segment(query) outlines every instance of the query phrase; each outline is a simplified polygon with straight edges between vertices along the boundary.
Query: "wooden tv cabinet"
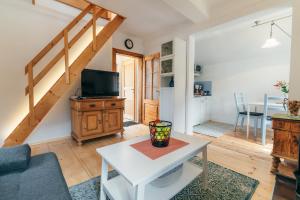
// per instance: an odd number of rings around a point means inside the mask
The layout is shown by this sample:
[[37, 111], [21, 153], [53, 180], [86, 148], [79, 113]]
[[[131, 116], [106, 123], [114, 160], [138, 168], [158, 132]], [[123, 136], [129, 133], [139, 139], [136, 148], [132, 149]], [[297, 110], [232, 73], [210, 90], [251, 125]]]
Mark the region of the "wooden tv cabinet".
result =
[[123, 136], [124, 129], [123, 124], [124, 98], [111, 98], [103, 99], [85, 98], [87, 99], [70, 98], [71, 104], [71, 110], [72, 132], [72, 137], [77, 141], [79, 145], [82, 145], [82, 141], [83, 141], [108, 135], [119, 133]]

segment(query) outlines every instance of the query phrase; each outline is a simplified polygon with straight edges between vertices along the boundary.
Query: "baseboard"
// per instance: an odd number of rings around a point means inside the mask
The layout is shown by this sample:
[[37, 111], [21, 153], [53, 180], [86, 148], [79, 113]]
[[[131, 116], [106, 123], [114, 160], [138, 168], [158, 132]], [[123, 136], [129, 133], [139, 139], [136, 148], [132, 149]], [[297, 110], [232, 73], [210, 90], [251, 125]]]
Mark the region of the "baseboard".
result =
[[71, 139], [71, 134], [67, 136], [58, 137], [54, 138], [41, 141], [37, 142], [27, 143], [30, 145], [37, 145], [47, 143], [54, 142], [67, 139]]

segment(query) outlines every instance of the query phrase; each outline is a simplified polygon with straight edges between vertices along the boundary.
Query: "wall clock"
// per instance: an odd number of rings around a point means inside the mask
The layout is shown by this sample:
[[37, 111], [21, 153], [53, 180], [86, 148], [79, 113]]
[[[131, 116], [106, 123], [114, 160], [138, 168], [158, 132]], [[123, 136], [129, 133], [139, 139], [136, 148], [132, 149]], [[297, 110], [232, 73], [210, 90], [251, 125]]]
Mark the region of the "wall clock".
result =
[[134, 45], [132, 40], [130, 39], [126, 39], [124, 43], [126, 48], [128, 49], [132, 49]]

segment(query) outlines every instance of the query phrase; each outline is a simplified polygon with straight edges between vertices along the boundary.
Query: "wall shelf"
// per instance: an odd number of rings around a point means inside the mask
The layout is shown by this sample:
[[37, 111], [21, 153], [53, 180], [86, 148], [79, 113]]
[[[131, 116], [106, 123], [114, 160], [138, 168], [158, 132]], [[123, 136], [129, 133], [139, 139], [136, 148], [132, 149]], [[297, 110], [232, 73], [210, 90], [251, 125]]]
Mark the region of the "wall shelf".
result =
[[174, 76], [174, 75], [173, 71], [172, 73], [161, 73], [160, 76], [163, 77]]
[[202, 75], [199, 73], [194, 72], [194, 76], [198, 77]]
[[174, 54], [172, 54], [165, 56], [161, 57], [161, 61], [168, 60], [169, 59], [173, 59], [174, 58]]
[[[161, 77], [160, 106], [160, 119], [169, 121], [173, 122], [173, 130], [178, 132], [185, 133], [185, 104], [186, 76], [186, 41], [178, 38], [174, 38], [173, 40], [162, 44], [161, 47]], [[173, 78], [174, 83], [174, 87], [169, 87], [170, 82]]]

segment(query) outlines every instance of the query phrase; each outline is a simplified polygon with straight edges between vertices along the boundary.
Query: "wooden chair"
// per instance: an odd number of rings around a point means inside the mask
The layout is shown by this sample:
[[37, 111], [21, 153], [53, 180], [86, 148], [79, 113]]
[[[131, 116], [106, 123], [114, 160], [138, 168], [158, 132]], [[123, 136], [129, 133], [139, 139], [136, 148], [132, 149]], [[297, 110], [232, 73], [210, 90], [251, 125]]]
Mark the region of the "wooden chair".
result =
[[[236, 131], [240, 117], [241, 119], [241, 127], [243, 128], [244, 123], [245, 119], [247, 116], [247, 106], [244, 93], [234, 93], [235, 100], [237, 112], [236, 122], [235, 125], [235, 130], [233, 131], [237, 132]], [[263, 113], [255, 112], [250, 112], [250, 119], [253, 119], [254, 121], [254, 134], [256, 138], [258, 123], [259, 119], [260, 119], [262, 123], [263, 119]]]

